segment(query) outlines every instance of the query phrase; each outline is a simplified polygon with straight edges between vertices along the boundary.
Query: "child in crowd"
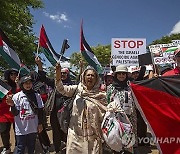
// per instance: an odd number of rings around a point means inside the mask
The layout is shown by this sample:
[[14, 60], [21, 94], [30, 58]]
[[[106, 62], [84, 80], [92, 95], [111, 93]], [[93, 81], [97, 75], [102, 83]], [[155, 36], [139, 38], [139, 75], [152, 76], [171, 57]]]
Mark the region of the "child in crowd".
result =
[[12, 97], [11, 96], [7, 97], [7, 104], [11, 106], [11, 111], [15, 117], [14, 116], [15, 126], [15, 132], [17, 144], [16, 154], [24, 154], [24, 153], [26, 146], [28, 150], [28, 154], [33, 154], [35, 149], [35, 144], [37, 135], [37, 131], [39, 134], [43, 129], [42, 125], [43, 115], [43, 102], [40, 96], [40, 94], [36, 93], [32, 88], [33, 84], [32, 83], [32, 78], [29, 76], [25, 76], [20, 79], [20, 80], [19, 84], [21, 89], [21, 91], [17, 93]]

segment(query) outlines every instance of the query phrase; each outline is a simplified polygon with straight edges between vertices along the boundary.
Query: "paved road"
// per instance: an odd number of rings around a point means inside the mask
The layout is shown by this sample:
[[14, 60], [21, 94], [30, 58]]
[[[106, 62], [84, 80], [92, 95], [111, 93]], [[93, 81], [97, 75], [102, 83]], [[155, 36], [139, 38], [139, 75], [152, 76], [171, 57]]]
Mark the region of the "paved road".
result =
[[[137, 154], [159, 154], [159, 153], [155, 145], [150, 145], [152, 146], [142, 146], [137, 148]], [[42, 150], [38, 140], [37, 139], [36, 148], [36, 154], [42, 154]], [[11, 129], [11, 142], [12, 146], [11, 148], [13, 152], [14, 146], [14, 142], [15, 144], [14, 140], [14, 136], [13, 138], [14, 134], [13, 129]], [[47, 131], [50, 139], [52, 143], [52, 131], [50, 127], [51, 126], [49, 126], [49, 130]], [[53, 144], [50, 149], [50, 154], [54, 154], [55, 153], [54, 151]], [[2, 149], [2, 142], [0, 139], [0, 152]], [[112, 154], [109, 152], [104, 152], [104, 154]], [[48, 124], [49, 125], [49, 122]]]

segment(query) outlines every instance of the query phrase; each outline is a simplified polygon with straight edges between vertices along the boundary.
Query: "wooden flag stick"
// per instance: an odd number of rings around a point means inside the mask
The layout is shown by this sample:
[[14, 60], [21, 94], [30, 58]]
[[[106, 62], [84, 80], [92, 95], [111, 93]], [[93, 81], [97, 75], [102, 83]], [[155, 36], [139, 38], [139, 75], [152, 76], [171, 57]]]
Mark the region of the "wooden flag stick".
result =
[[40, 47], [39, 42], [38, 40], [38, 44], [36, 56], [37, 58], [39, 55], [39, 45]]

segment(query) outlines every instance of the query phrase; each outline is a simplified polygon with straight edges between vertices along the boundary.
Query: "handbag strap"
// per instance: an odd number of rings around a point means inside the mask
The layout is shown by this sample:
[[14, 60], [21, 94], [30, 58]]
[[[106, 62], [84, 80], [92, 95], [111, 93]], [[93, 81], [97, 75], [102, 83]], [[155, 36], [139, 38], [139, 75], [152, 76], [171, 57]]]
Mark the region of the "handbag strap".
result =
[[70, 98], [73, 103], [76, 96], [78, 90], [78, 86], [77, 86], [72, 96], [66, 100], [65, 100], [63, 104], [65, 105], [66, 104], [67, 105], [65, 102], [69, 100]]

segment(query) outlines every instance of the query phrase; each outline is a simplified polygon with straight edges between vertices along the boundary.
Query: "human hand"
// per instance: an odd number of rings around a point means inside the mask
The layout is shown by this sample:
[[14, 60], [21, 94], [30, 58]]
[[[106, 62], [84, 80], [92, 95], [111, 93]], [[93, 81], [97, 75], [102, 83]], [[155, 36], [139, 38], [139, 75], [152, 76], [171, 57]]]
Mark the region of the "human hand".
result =
[[40, 133], [41, 133], [43, 129], [43, 128], [42, 124], [39, 124], [37, 129], [39, 134]]
[[42, 65], [41, 59], [37, 56], [35, 59], [36, 64], [38, 65]]
[[42, 70], [43, 69], [42, 66], [43, 65], [41, 59], [37, 56], [35, 59], [35, 63], [37, 64], [38, 68], [38, 70]]
[[19, 73], [15, 80], [17, 90], [18, 89], [19, 89]]
[[12, 95], [7, 95], [6, 98], [6, 103], [10, 106], [14, 106], [14, 103], [12, 99]]
[[157, 78], [159, 75], [156, 73], [155, 72], [153, 76]]
[[61, 80], [61, 66], [59, 62], [57, 62], [55, 67], [56, 73], [56, 78], [57, 82], [59, 80]]
[[18, 84], [19, 82], [19, 75], [18, 75], [15, 80], [15, 83]]
[[84, 64], [84, 61], [81, 59], [79, 62], [80, 67], [83, 68]]

